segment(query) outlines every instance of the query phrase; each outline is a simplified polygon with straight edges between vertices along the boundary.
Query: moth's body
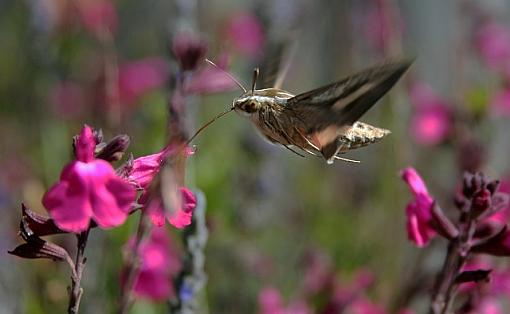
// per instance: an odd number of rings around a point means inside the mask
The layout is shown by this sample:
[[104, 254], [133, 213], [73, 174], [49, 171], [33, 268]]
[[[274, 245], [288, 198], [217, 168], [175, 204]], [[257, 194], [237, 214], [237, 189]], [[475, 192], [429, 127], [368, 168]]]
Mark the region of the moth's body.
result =
[[321, 154], [329, 164], [336, 159], [345, 159], [338, 156], [349, 150], [364, 146], [378, 141], [391, 132], [359, 121], [360, 117], [376, 103], [398, 80], [411, 64], [405, 61], [387, 63], [370, 68], [331, 84], [298, 95], [294, 95], [278, 88], [270, 88], [255, 90], [255, 81], [259, 71], [255, 72], [253, 88], [233, 101], [233, 109], [237, 112], [248, 117], [262, 134], [266, 138], [271, 142], [280, 144], [293, 151], [291, 147], [297, 147], [313, 155]]
[[[253, 95], [251, 91], [236, 99], [233, 104], [235, 110], [240, 114], [247, 117], [256, 127], [265, 138], [274, 144], [280, 144], [286, 147], [297, 147], [313, 155], [321, 155], [321, 150], [325, 143], [321, 143], [321, 137], [317, 134], [310, 133], [305, 123], [297, 116], [293, 112], [292, 107], [289, 106], [288, 100], [296, 96], [284, 90], [272, 88], [259, 90], [254, 90]], [[361, 147], [377, 142], [391, 132], [385, 129], [380, 128], [358, 121], [353, 124], [331, 130], [331, 132], [336, 132], [336, 136], [339, 143], [338, 149], [333, 157], [346, 152], [349, 150]], [[333, 160], [329, 157], [328, 161]]]

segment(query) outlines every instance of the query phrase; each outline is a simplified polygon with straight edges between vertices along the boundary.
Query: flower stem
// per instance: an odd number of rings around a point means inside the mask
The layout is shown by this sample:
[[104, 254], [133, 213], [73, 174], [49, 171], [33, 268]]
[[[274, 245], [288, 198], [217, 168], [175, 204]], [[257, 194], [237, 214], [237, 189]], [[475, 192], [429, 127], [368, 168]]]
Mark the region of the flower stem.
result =
[[462, 212], [460, 219], [459, 236], [451, 241], [448, 246], [447, 254], [442, 269], [437, 278], [432, 296], [432, 301], [429, 312], [431, 314], [444, 314], [448, 313], [454, 298], [456, 287], [456, 277], [460, 273], [468, 258], [471, 247], [472, 238], [475, 230], [475, 221], [471, 216], [470, 212]]
[[85, 258], [84, 253], [90, 229], [87, 230], [77, 235], [77, 248], [76, 259], [74, 265], [74, 269], [71, 277], [72, 283], [70, 293], [68, 309], [68, 314], [74, 314], [78, 313], [80, 303], [83, 292], [83, 287], [82, 289], [80, 285], [82, 276], [86, 261], [86, 256]]
[[185, 229], [182, 235], [185, 252], [183, 268], [175, 280], [176, 302], [169, 305], [169, 313], [176, 314], [204, 313], [204, 309], [199, 309], [199, 292], [205, 287], [207, 280], [207, 276], [204, 270], [205, 259], [205, 255], [204, 251], [208, 236], [208, 230], [206, 225], [205, 214], [206, 207], [204, 194], [197, 190], [197, 206], [195, 209], [193, 217], [193, 223]]
[[133, 301], [132, 292], [140, 264], [140, 249], [141, 245], [148, 235], [150, 230], [150, 222], [147, 215], [145, 210], [141, 210], [140, 218], [137, 233], [135, 239], [134, 247], [129, 255], [125, 273], [126, 280], [122, 288], [121, 293], [119, 304], [118, 313], [121, 314], [126, 314], [131, 306]]

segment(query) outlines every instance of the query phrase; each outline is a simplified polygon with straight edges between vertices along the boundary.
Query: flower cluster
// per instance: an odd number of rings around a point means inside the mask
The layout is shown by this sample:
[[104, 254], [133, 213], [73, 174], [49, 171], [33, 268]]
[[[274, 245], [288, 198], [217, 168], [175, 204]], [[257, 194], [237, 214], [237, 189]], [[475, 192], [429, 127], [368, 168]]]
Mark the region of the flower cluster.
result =
[[427, 190], [423, 181], [414, 168], [407, 168], [402, 171], [402, 177], [409, 186], [415, 198], [406, 207], [408, 236], [410, 240], [420, 247], [426, 246], [433, 237], [439, 234], [449, 241], [448, 252], [442, 269], [437, 278], [432, 297], [431, 313], [443, 313], [449, 309], [454, 294], [461, 284], [488, 280], [491, 270], [486, 268], [471, 268], [465, 267], [470, 259], [485, 254], [496, 256], [510, 256], [510, 234], [505, 220], [500, 219], [503, 212], [508, 210], [509, 195], [499, 190], [499, 181], [492, 181], [480, 173], [475, 174], [465, 173], [462, 186], [455, 198], [455, 206], [459, 214], [455, 223], [446, 216], [441, 208]]

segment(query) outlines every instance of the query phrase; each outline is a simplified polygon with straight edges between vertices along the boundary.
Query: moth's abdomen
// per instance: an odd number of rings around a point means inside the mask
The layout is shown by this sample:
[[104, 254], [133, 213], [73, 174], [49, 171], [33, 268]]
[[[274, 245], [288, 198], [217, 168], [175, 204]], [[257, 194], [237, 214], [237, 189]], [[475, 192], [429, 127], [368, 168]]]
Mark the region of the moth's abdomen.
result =
[[356, 122], [350, 127], [344, 130], [338, 134], [338, 153], [343, 153], [349, 150], [358, 148], [363, 147], [368, 145], [380, 141], [384, 137], [390, 133], [390, 131], [385, 129], [379, 128], [359, 121]]

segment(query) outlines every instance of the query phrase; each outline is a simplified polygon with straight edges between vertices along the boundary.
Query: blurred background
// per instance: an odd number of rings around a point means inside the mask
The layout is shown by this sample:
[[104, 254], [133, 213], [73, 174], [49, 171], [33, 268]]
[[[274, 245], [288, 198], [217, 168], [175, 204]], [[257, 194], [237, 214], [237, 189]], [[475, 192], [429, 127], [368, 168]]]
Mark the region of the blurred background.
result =
[[[345, 155], [362, 161], [358, 164], [338, 162], [331, 166], [316, 157], [303, 158], [263, 140], [246, 119], [231, 113], [211, 126], [195, 140], [196, 152], [187, 162], [187, 186], [203, 191], [207, 201], [207, 220], [210, 232], [205, 263], [208, 281], [202, 302], [204, 313], [256, 313], [272, 302], [288, 308], [286, 313], [341, 313], [330, 303], [350, 301], [350, 313], [394, 313], [407, 308], [423, 314], [428, 305], [428, 289], [444, 258], [446, 242], [438, 239], [425, 249], [418, 249], [407, 240], [404, 208], [411, 195], [399, 177], [399, 170], [412, 165], [422, 174], [430, 190], [448, 214], [454, 215], [452, 200], [464, 170], [484, 172], [510, 189], [509, 140], [510, 122], [510, 2], [502, 0], [480, 1], [440, 1], [354, 0], [332, 1], [276, 0], [241, 1], [223, 0], [73, 0], [0, 0], [0, 207], [4, 216], [0, 221], [0, 313], [60, 313], [66, 309], [69, 272], [65, 265], [45, 260], [23, 260], [5, 253], [21, 242], [17, 235], [22, 201], [34, 210], [46, 215], [40, 199], [49, 186], [56, 182], [63, 166], [72, 158], [71, 139], [85, 123], [102, 130], [107, 139], [123, 132], [131, 137], [130, 152], [136, 157], [160, 151], [167, 137], [167, 106], [178, 68], [173, 47], [177, 35], [194, 36], [207, 44], [207, 58], [218, 61], [249, 87], [253, 68], [272, 62], [274, 47], [292, 47], [290, 68], [282, 88], [296, 94], [335, 81], [352, 72], [396, 56], [416, 58], [409, 72], [362, 120], [393, 132], [381, 142]], [[113, 313], [118, 296], [123, 244], [136, 229], [137, 218], [131, 217], [124, 226], [111, 230], [93, 230], [87, 250], [88, 261], [83, 284], [82, 313]], [[226, 108], [242, 92], [231, 87], [209, 87], [205, 81], [186, 97], [185, 119], [189, 133]], [[135, 304], [132, 313], [166, 313], [166, 304], [143, 299]], [[74, 237], [57, 235], [50, 239], [73, 251]], [[179, 243], [179, 231], [172, 231], [175, 242]], [[505, 271], [505, 261], [498, 260], [498, 267]], [[204, 71], [208, 67], [204, 62], [197, 71]]]

